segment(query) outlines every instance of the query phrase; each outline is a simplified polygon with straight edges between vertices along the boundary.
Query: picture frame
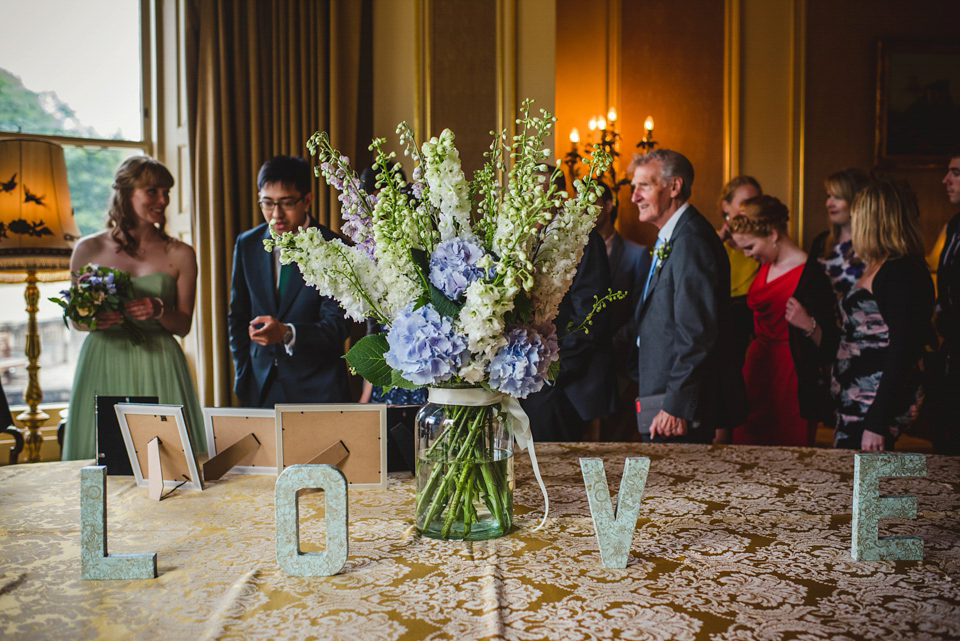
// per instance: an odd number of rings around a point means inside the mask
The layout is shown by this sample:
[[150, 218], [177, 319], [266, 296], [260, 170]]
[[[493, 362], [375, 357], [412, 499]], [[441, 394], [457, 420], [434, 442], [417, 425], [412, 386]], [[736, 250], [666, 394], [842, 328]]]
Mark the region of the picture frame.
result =
[[882, 39], [878, 45], [875, 144], [875, 166], [880, 169], [942, 168], [947, 163], [949, 155], [960, 146], [960, 40], [933, 41]]
[[137, 485], [141, 487], [150, 487], [149, 473], [143, 473], [149, 470], [148, 445], [156, 436], [160, 439], [159, 456], [162, 472], [162, 487], [167, 488], [182, 488], [188, 490], [203, 490], [203, 483], [194, 449], [186, 423], [183, 407], [179, 405], [118, 403], [114, 407], [118, 418], [125, 445]]
[[274, 409], [248, 408], [228, 408], [204, 407], [203, 412], [205, 429], [210, 459], [252, 432], [260, 443], [260, 448], [231, 468], [231, 473], [242, 474], [254, 474], [277, 475], [276, 432], [276, 413]]
[[276, 404], [276, 434], [277, 474], [292, 465], [318, 462], [318, 456], [336, 449], [338, 453], [323, 461], [335, 466], [342, 471], [350, 488], [372, 488], [387, 489], [387, 406], [383, 404], [356, 404]]
[[110, 396], [95, 394], [95, 416], [97, 463], [106, 466], [108, 475], [132, 476], [133, 472], [121, 431], [115, 407], [116, 403], [158, 404], [160, 399], [156, 396]]

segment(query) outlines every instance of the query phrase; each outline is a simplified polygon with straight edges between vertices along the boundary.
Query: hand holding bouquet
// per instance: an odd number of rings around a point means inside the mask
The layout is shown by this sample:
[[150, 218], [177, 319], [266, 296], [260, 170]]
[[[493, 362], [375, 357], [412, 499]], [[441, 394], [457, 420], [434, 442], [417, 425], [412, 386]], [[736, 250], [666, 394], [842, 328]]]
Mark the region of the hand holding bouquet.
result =
[[105, 329], [114, 323], [98, 316], [119, 314], [119, 324], [130, 333], [134, 341], [138, 343], [142, 341], [142, 334], [122, 316], [124, 309], [123, 299], [128, 298], [131, 288], [130, 274], [124, 271], [92, 264], [88, 264], [75, 275], [76, 281], [70, 289], [61, 291], [61, 297], [52, 297], [48, 299], [64, 308], [63, 317], [66, 325], [69, 320], [94, 330], [99, 329], [103, 320], [107, 322]]

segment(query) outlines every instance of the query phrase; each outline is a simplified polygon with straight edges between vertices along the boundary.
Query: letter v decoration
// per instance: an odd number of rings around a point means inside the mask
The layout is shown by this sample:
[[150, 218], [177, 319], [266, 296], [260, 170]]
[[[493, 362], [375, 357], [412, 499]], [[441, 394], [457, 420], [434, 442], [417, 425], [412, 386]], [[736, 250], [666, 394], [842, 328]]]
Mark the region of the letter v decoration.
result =
[[613, 569], [626, 567], [651, 461], [646, 457], [631, 457], [626, 459], [615, 510], [612, 504], [603, 461], [599, 458], [581, 458], [580, 463], [601, 556], [603, 567]]

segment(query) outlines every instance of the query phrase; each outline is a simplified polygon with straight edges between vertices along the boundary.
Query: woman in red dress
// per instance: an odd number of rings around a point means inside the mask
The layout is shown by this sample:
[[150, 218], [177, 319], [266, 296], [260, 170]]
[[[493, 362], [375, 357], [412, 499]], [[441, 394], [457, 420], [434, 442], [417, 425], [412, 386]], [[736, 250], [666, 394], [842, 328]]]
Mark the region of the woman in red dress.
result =
[[[738, 215], [729, 222], [733, 238], [746, 255], [762, 264], [747, 295], [747, 302], [754, 315], [755, 339], [748, 348], [743, 371], [750, 411], [746, 423], [734, 430], [734, 444], [808, 446], [813, 444], [816, 422], [831, 413], [827, 380], [821, 368], [835, 355], [837, 328], [833, 306], [835, 298], [828, 279], [818, 265], [808, 266], [807, 256], [787, 234], [787, 224], [789, 217], [786, 206], [772, 196], [760, 196], [744, 201]], [[802, 327], [792, 313], [799, 304], [810, 312], [804, 315]]]

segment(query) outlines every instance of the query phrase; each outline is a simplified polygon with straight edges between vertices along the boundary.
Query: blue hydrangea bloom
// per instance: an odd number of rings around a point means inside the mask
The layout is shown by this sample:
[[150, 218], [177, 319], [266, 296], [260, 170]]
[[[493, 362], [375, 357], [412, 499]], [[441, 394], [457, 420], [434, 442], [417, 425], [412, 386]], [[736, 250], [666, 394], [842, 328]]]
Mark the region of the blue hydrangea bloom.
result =
[[404, 378], [417, 385], [432, 385], [449, 379], [456, 374], [463, 362], [470, 357], [466, 340], [454, 332], [452, 321], [438, 313], [430, 303], [415, 310], [411, 304], [397, 314], [387, 335], [389, 350], [384, 354], [387, 365], [401, 373]]
[[517, 327], [507, 333], [507, 345], [499, 349], [489, 365], [489, 383], [492, 388], [516, 398], [525, 398], [530, 394], [539, 391], [545, 383], [550, 363], [557, 359], [558, 346], [555, 337], [545, 338], [535, 330]]
[[432, 284], [443, 292], [445, 296], [451, 300], [458, 300], [471, 283], [485, 276], [484, 270], [475, 264], [484, 256], [484, 251], [479, 245], [460, 238], [454, 238], [443, 242], [438, 245], [431, 256], [429, 264], [430, 272], [429, 277]]

